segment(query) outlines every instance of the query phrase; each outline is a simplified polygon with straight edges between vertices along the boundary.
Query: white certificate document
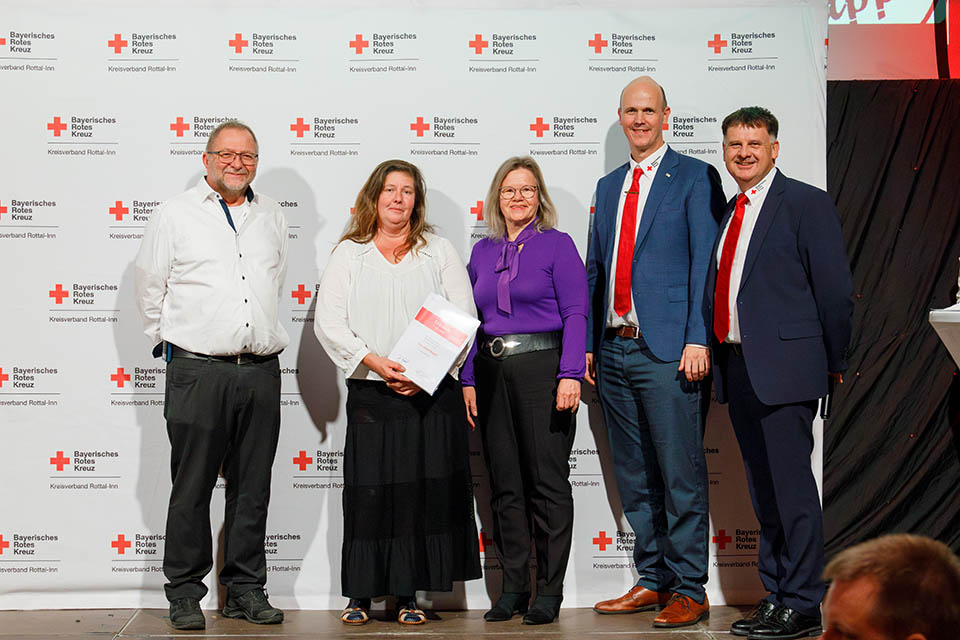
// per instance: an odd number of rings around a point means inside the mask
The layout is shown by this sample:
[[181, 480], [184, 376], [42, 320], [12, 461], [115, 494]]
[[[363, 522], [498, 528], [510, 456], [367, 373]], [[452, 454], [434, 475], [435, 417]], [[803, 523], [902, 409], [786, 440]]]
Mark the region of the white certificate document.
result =
[[933, 327], [950, 353], [955, 363], [960, 367], [960, 302], [950, 307], [944, 309], [934, 310], [930, 310], [928, 318], [930, 323]]
[[460, 354], [473, 338], [480, 324], [479, 320], [466, 313], [438, 294], [429, 295], [388, 356], [390, 360], [396, 361], [405, 367], [404, 375], [429, 394], [433, 394]]

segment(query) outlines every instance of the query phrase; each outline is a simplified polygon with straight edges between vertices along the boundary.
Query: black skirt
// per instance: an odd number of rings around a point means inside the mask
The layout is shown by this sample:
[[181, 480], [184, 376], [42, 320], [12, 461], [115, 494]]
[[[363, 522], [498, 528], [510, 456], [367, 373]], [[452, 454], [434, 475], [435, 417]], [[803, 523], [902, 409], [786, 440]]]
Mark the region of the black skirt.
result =
[[481, 577], [468, 448], [468, 430], [460, 385], [448, 375], [432, 397], [424, 392], [406, 398], [389, 389], [383, 381], [347, 380], [347, 430], [344, 456], [342, 594], [353, 599], [389, 595], [411, 595], [418, 590], [451, 591], [455, 582]]

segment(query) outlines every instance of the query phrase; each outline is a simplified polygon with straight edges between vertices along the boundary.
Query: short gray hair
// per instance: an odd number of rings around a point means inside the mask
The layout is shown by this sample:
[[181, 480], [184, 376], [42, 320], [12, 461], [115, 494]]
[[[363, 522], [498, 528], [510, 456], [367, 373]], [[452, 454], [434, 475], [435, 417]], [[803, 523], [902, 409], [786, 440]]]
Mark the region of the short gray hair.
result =
[[256, 136], [251, 128], [241, 121], [234, 119], [228, 119], [217, 125], [210, 134], [206, 144], [205, 151], [209, 152], [213, 151], [213, 144], [218, 136], [223, 130], [230, 129], [238, 129], [243, 130], [249, 133], [253, 139], [258, 151], [259, 151], [259, 145]]

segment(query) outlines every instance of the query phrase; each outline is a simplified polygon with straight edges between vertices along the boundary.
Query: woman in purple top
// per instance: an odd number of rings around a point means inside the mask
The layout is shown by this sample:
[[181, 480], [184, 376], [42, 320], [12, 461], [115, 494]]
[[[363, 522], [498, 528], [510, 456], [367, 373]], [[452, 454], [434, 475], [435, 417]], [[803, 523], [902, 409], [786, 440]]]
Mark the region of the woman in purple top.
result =
[[[555, 229], [556, 214], [537, 164], [531, 157], [512, 157], [501, 165], [490, 186], [483, 211], [490, 235], [474, 246], [468, 270], [482, 327], [460, 375], [469, 424], [479, 423], [491, 488], [495, 547], [502, 566], [503, 584], [500, 599], [483, 617], [488, 621], [508, 620], [518, 611], [526, 624], [545, 624], [557, 619], [562, 598], [562, 587], [572, 539], [573, 509], [568, 460], [575, 434], [575, 413], [580, 401], [580, 384], [585, 372], [585, 339], [588, 293], [584, 264], [571, 237]], [[537, 556], [537, 596], [529, 610], [531, 521]]]

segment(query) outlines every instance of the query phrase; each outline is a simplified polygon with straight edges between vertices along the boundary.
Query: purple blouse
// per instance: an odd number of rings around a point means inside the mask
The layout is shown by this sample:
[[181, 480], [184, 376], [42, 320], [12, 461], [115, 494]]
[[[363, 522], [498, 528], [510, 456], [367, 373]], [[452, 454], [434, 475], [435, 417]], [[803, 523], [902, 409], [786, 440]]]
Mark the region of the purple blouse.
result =
[[[557, 378], [583, 379], [585, 372], [585, 344], [588, 291], [585, 267], [572, 239], [565, 233], [554, 229], [541, 232], [525, 242], [519, 256], [519, 274], [510, 283], [511, 315], [498, 309], [497, 298], [498, 274], [495, 269], [504, 244], [503, 240], [482, 239], [474, 247], [467, 267], [481, 324], [480, 332], [488, 336], [562, 331], [561, 355]], [[473, 361], [477, 351], [476, 341], [470, 351], [461, 373], [462, 386], [475, 386]]]

